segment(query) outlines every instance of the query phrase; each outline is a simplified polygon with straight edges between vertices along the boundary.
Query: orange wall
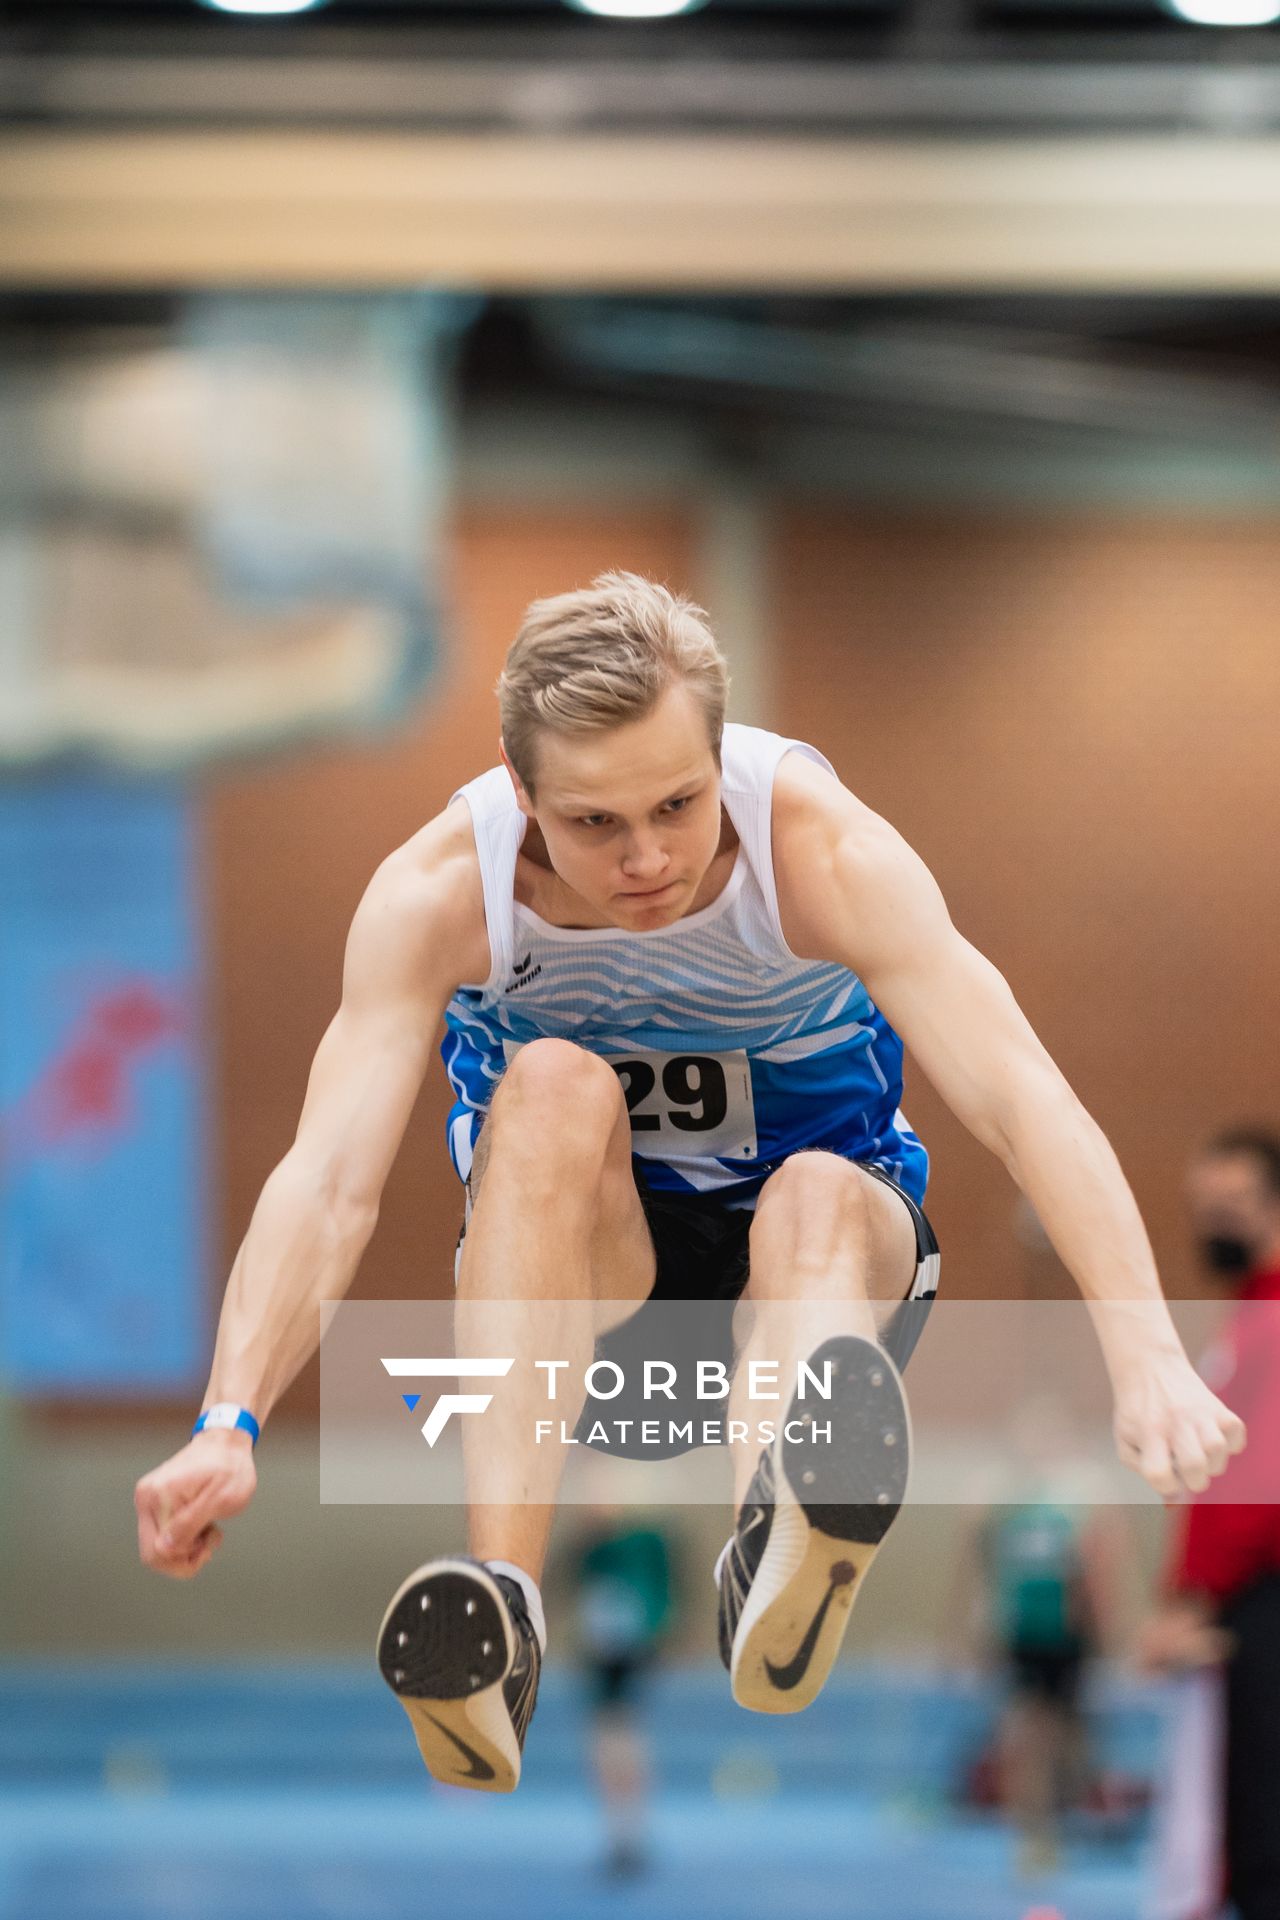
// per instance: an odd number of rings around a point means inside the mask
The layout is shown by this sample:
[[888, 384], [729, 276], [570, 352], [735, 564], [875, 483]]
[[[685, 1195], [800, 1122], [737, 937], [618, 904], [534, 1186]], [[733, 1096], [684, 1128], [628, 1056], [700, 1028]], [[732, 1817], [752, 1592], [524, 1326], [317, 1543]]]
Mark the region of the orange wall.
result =
[[[821, 743], [846, 781], [915, 843], [940, 879], [958, 925], [1004, 969], [1029, 1017], [1115, 1145], [1143, 1206], [1171, 1291], [1191, 1290], [1179, 1180], [1188, 1149], [1210, 1128], [1241, 1116], [1280, 1116], [1280, 542], [1273, 527], [1152, 520], [906, 517], [847, 512], [788, 516], [779, 531], [773, 623], [783, 655], [778, 725]], [[1011, 1193], [1003, 1171], [955, 1122], [915, 1072], [907, 1109], [935, 1155], [930, 1207], [942, 1240], [948, 1289], [1001, 1294], [1026, 1268], [1010, 1237]]]
[[[1115, 1143], [1143, 1202], [1174, 1289], [1188, 1286], [1177, 1185], [1185, 1152], [1208, 1125], [1277, 1110], [1277, 909], [1280, 545], [1267, 527], [886, 515], [847, 511], [782, 516], [775, 535], [776, 726], [815, 740], [864, 799], [889, 815], [935, 868], [961, 927], [1005, 969], [1033, 1021]], [[493, 680], [526, 601], [620, 564], [696, 588], [686, 515], [657, 512], [468, 513], [452, 546], [450, 666], [429, 711], [393, 740], [301, 756], [220, 779], [208, 799], [213, 1015], [218, 1076], [222, 1258], [229, 1262], [264, 1177], [291, 1140], [311, 1052], [336, 1003], [345, 926], [376, 862], [494, 758]], [[915, 1073], [907, 1108], [935, 1154], [931, 1207], [944, 1244], [948, 1291], [992, 1295], [1054, 1280], [1029, 1270], [1010, 1233], [1014, 1194], [1004, 1173], [953, 1121]], [[460, 1197], [442, 1145], [447, 1086], [437, 1072], [420, 1100], [357, 1291], [387, 1297], [447, 1291]], [[313, 1404], [314, 1375], [305, 1376], [293, 1404]]]

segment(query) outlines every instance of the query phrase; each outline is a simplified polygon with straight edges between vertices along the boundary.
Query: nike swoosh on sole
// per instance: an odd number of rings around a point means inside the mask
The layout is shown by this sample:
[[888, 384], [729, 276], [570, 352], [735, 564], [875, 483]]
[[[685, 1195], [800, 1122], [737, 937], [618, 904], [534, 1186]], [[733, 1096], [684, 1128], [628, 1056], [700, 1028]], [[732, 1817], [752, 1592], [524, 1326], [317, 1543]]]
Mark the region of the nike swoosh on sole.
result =
[[461, 1777], [482, 1781], [490, 1781], [496, 1777], [495, 1770], [473, 1749], [451, 1730], [428, 1712], [425, 1717], [455, 1748], [469, 1763], [468, 1771]]
[[793, 1659], [781, 1667], [777, 1667], [766, 1657], [764, 1661], [765, 1670], [772, 1685], [782, 1692], [792, 1690], [802, 1681], [807, 1671], [825, 1619], [837, 1591], [852, 1584], [857, 1572], [849, 1561], [842, 1561], [831, 1569], [831, 1579], [826, 1593]]

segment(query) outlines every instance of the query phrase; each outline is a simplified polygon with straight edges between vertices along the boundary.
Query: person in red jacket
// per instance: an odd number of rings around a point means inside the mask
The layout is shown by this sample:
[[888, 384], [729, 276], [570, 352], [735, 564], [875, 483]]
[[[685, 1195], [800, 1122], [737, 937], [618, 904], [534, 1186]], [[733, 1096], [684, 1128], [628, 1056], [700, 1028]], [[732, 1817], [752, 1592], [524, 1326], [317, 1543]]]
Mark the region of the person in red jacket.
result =
[[1203, 1263], [1241, 1302], [1201, 1367], [1211, 1387], [1249, 1425], [1250, 1453], [1232, 1460], [1218, 1482], [1181, 1509], [1168, 1556], [1163, 1604], [1144, 1628], [1139, 1651], [1148, 1668], [1172, 1672], [1224, 1661], [1226, 1728], [1225, 1802], [1221, 1821], [1227, 1894], [1241, 1920], [1276, 1920], [1280, 1913], [1280, 1138], [1262, 1130], [1238, 1129], [1218, 1135], [1196, 1156], [1188, 1188]]

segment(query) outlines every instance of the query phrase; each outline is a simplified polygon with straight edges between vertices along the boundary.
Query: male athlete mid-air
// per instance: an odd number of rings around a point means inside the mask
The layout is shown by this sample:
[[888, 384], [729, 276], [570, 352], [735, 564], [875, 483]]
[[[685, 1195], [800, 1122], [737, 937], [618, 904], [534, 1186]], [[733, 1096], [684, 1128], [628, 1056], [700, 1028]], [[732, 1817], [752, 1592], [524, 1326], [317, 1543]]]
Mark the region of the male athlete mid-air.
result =
[[[357, 911], [347, 947], [341, 1005], [316, 1054], [296, 1141], [265, 1184], [226, 1291], [205, 1408], [189, 1443], [137, 1485], [141, 1557], [175, 1579], [199, 1573], [253, 1493], [256, 1432], [320, 1339], [320, 1303], [345, 1294], [373, 1229], [383, 1188], [444, 1019], [443, 1059], [456, 1097], [447, 1133], [468, 1216], [458, 1262], [459, 1319], [491, 1300], [547, 1303], [537, 1338], [560, 1337], [559, 1416], [579, 1413], [592, 1330], [560, 1303], [589, 1302], [599, 1327], [619, 1328], [649, 1300], [752, 1301], [755, 1324], [734, 1375], [732, 1412], [762, 1327], [784, 1382], [802, 1360], [828, 1385], [833, 1444], [806, 1448], [799, 1385], [771, 1445], [738, 1461], [735, 1530], [718, 1563], [721, 1650], [741, 1705], [787, 1712], [811, 1702], [832, 1667], [855, 1593], [904, 1496], [910, 1432], [900, 1378], [917, 1316], [937, 1288], [938, 1250], [922, 1210], [927, 1158], [899, 1108], [903, 1040], [959, 1119], [1009, 1168], [1090, 1303], [1113, 1389], [1119, 1456], [1166, 1496], [1203, 1489], [1245, 1443], [1243, 1426], [1192, 1369], [1169, 1318], [1138, 1209], [1111, 1149], [1027, 1024], [1002, 976], [954, 928], [931, 874], [889, 825], [856, 800], [814, 748], [725, 720], [726, 666], [699, 608], [636, 576], [613, 574], [530, 608], [500, 680], [502, 764], [481, 775], [380, 867]], [[530, 1447], [513, 1501], [509, 1455], [547, 1404], [540, 1375], [466, 1428], [470, 1555], [428, 1562], [393, 1596], [379, 1638], [379, 1662], [437, 1779], [501, 1791], [516, 1786], [546, 1639], [538, 1585], [565, 1451]]]

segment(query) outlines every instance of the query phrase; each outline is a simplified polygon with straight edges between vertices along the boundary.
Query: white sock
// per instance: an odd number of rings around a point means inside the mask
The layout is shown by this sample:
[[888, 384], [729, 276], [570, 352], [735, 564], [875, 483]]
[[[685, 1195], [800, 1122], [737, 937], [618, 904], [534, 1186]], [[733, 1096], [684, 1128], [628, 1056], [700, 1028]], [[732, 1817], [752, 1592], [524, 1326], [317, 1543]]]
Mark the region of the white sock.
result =
[[520, 1588], [524, 1596], [530, 1620], [535, 1632], [541, 1652], [546, 1655], [546, 1629], [544, 1611], [538, 1583], [525, 1570], [507, 1561], [490, 1559], [484, 1563], [491, 1572], [503, 1574], [514, 1581]]

